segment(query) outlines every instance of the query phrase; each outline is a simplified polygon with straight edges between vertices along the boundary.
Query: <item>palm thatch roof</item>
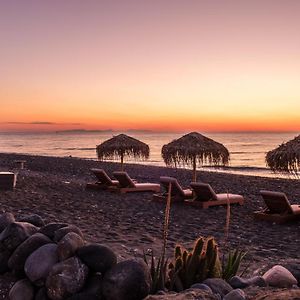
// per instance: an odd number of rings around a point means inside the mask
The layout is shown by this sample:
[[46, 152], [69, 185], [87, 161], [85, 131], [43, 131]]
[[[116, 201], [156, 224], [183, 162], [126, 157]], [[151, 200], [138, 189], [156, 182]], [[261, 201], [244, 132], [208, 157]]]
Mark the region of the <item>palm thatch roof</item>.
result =
[[178, 139], [173, 141], [166, 145], [162, 146], [162, 156], [166, 164], [171, 166], [173, 165], [176, 167], [182, 165], [193, 166], [193, 176], [192, 180], [196, 182], [197, 176], [196, 167], [197, 163], [201, 165], [207, 163], [210, 165], [215, 165], [215, 166], [228, 164], [229, 160], [229, 152], [225, 146], [219, 143], [196, 132], [191, 133], [187, 134]]
[[120, 134], [115, 136], [110, 139], [105, 141], [96, 147], [96, 149], [99, 160], [110, 159], [115, 159], [122, 158], [126, 156], [131, 157], [135, 159], [148, 159], [150, 151], [148, 145], [134, 138], [124, 134]]
[[297, 175], [300, 169], [300, 135], [287, 142], [282, 144], [276, 148], [270, 151], [266, 155], [266, 164], [270, 167], [272, 171], [276, 172], [289, 173]]
[[162, 151], [162, 156], [164, 160], [167, 165], [191, 165], [195, 162], [201, 165], [205, 163], [212, 165], [224, 165], [228, 164], [229, 160], [229, 152], [225, 146], [215, 141], [196, 132], [192, 132], [181, 137], [163, 146]]

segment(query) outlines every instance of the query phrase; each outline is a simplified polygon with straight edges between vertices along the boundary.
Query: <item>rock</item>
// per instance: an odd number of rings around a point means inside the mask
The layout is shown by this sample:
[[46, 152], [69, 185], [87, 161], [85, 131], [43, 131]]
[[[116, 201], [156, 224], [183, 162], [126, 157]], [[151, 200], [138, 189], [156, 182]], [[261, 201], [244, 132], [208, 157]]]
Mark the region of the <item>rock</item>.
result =
[[2, 274], [8, 271], [9, 270], [8, 265], [8, 261], [11, 255], [11, 251], [4, 248], [5, 247], [0, 247], [0, 274]]
[[86, 300], [86, 299], [90, 300], [94, 300], [104, 299], [101, 297], [102, 293], [102, 285], [103, 277], [99, 274], [95, 273], [87, 279], [87, 281], [85, 285], [81, 291], [79, 293], [75, 294], [68, 298], [68, 300]]
[[194, 284], [189, 288], [194, 289], [198, 289], [205, 290], [211, 293], [213, 293], [210, 287], [205, 284], [199, 283], [195, 283], [197, 284]]
[[58, 256], [60, 261], [64, 260], [74, 255], [77, 249], [83, 246], [84, 246], [84, 241], [81, 236], [80, 236], [74, 232], [69, 232], [59, 241], [58, 246]]
[[82, 293], [75, 294], [68, 298], [66, 299], [69, 300], [98, 300], [103, 298], [98, 298], [100, 297], [94, 295], [88, 294], [82, 292]]
[[12, 300], [33, 300], [34, 298], [34, 289], [32, 285], [28, 279], [23, 279], [16, 282], [11, 289], [9, 293], [9, 299]]
[[246, 300], [246, 295], [244, 291], [240, 289], [237, 289], [233, 290], [227, 294], [226, 295], [223, 299], [224, 300]]
[[27, 222], [32, 224], [38, 227], [43, 227], [45, 224], [44, 220], [39, 215], [35, 214], [28, 214], [30, 215], [26, 215], [19, 218], [18, 221], [23, 222]]
[[39, 289], [36, 294], [34, 300], [47, 300], [49, 299], [47, 295], [47, 291], [45, 287], [43, 287]]
[[49, 223], [40, 229], [39, 232], [47, 236], [51, 239], [55, 238], [54, 237], [55, 231], [56, 231], [61, 228], [68, 226], [68, 224], [64, 223]]
[[43, 285], [49, 273], [52, 268], [58, 261], [57, 249], [57, 245], [53, 243], [44, 245], [33, 252], [26, 260], [24, 269], [27, 276], [30, 280], [38, 286]]
[[208, 292], [204, 290], [198, 289], [188, 289], [178, 294], [176, 293], [169, 293], [162, 295], [151, 295], [145, 298], [144, 300], [194, 300], [218, 300], [217, 296]]
[[11, 213], [5, 212], [0, 215], [0, 233], [11, 223], [15, 222], [15, 219], [13, 214]]
[[291, 272], [282, 266], [278, 265], [276, 265], [266, 272], [263, 276], [264, 279], [268, 285], [275, 287], [292, 287], [293, 285], [297, 285], [297, 281], [295, 277], [293, 276]]
[[209, 278], [202, 282], [205, 284], [210, 287], [212, 291], [214, 294], [218, 294], [222, 297], [223, 297], [227, 294], [233, 290], [231, 286], [224, 280], [220, 278]]
[[70, 225], [63, 227], [55, 231], [53, 240], [56, 242], [59, 242], [66, 234], [70, 232], [74, 232], [83, 238], [83, 235], [81, 231], [77, 226], [73, 225]]
[[17, 274], [24, 271], [24, 267], [26, 259], [30, 256], [29, 255], [42, 246], [46, 244], [51, 243], [51, 240], [46, 236], [40, 233], [35, 233], [18, 246], [12, 254], [8, 261], [8, 267], [13, 270], [14, 270], [16, 274]]
[[287, 263], [283, 266], [291, 272], [298, 282], [298, 286], [300, 283], [300, 260], [299, 262], [291, 263]]
[[78, 257], [85, 263], [88, 267], [96, 272], [100, 272], [104, 275], [106, 271], [112, 268], [117, 262], [117, 257], [115, 253], [108, 247], [100, 244], [89, 244], [78, 249], [77, 252]]
[[11, 223], [4, 229], [0, 235], [0, 247], [5, 247], [7, 250], [12, 251], [16, 249], [23, 241], [38, 231], [37, 227], [29, 223], [23, 222], [15, 222]]
[[47, 293], [49, 298], [53, 300], [60, 300], [65, 299], [70, 296], [80, 291], [83, 287], [87, 278], [88, 272], [87, 266], [83, 264], [79, 258], [75, 257], [72, 257], [55, 265], [54, 265], [47, 279], [46, 283]]
[[236, 289], [241, 288], [245, 288], [249, 286], [258, 286], [262, 287], [266, 286], [266, 283], [263, 277], [261, 276], [255, 276], [251, 278], [247, 279], [242, 278], [238, 276], [235, 276], [231, 278], [228, 283], [234, 288]]
[[105, 275], [103, 281], [103, 296], [111, 300], [125, 300], [129, 299], [134, 300], [138, 300], [142, 299], [148, 295], [150, 290], [151, 280], [149, 269], [145, 262], [140, 259], [138, 260], [131, 259], [119, 263], [112, 267]]

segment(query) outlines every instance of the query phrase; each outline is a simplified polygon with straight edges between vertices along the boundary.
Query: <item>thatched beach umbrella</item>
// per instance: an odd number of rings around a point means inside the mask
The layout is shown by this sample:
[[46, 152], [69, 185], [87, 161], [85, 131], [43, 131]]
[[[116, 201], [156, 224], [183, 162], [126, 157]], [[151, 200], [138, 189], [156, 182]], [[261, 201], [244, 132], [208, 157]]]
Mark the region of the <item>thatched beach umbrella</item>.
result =
[[167, 166], [168, 165], [174, 165], [175, 167], [178, 165], [185, 165], [193, 167], [193, 181], [196, 181], [196, 170], [197, 162], [199, 165], [203, 165], [203, 163], [208, 163], [211, 165], [224, 165], [228, 164], [229, 160], [229, 152], [226, 147], [219, 143], [196, 132], [192, 132], [181, 137], [163, 146], [162, 151], [162, 156]]
[[150, 150], [148, 145], [132, 137], [128, 136], [124, 134], [119, 134], [97, 146], [96, 149], [99, 160], [110, 159], [121, 159], [121, 169], [123, 172], [123, 161], [125, 156], [129, 157], [133, 157], [135, 159], [148, 159]]
[[269, 151], [266, 155], [266, 164], [270, 167], [272, 171], [276, 172], [289, 173], [297, 175], [300, 170], [300, 135], [287, 142], [282, 144], [273, 150]]

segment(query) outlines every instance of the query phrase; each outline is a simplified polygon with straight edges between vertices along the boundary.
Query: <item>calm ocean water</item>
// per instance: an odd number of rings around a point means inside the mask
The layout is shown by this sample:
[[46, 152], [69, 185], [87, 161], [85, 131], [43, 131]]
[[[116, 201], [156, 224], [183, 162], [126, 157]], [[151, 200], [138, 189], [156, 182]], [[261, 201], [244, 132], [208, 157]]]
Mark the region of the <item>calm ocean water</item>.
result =
[[[81, 133], [69, 132], [67, 133], [21, 133], [0, 133], [0, 152], [15, 153], [21, 153], [54, 156], [69, 156], [92, 159], [96, 159], [96, 155], [95, 146], [107, 139], [118, 133]], [[265, 162], [265, 156], [266, 152], [289, 140], [297, 135], [296, 133], [209, 133], [205, 135], [223, 144], [229, 149], [231, 157], [230, 166], [226, 171], [227, 172], [267, 176], [274, 176], [266, 167]], [[150, 146], [150, 160], [143, 162], [135, 162], [139, 163], [164, 166], [161, 156], [161, 149], [163, 145], [183, 135], [174, 133], [130, 133], [130, 135], [143, 141]]]

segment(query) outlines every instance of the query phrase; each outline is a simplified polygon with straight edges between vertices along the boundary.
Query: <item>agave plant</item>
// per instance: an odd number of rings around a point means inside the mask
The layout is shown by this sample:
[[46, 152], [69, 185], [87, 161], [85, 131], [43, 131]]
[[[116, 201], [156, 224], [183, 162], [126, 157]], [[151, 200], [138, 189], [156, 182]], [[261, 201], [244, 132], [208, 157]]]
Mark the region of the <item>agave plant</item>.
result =
[[238, 273], [241, 263], [247, 253], [248, 252], [244, 252], [238, 249], [233, 250], [235, 251], [229, 251], [227, 258], [223, 257], [223, 265], [222, 270], [223, 268], [222, 277], [223, 279], [227, 281], [229, 280]]
[[158, 292], [157, 291], [165, 289], [167, 280], [167, 267], [168, 263], [167, 259], [166, 262], [162, 256], [161, 256], [157, 259], [155, 259], [153, 252], [152, 250], [151, 253], [151, 257], [150, 261], [148, 260], [146, 255], [144, 251], [144, 260], [145, 262], [148, 266], [150, 271], [152, 282], [150, 290], [150, 294], [154, 294]]
[[174, 263], [170, 263], [169, 265], [170, 289], [177, 291], [180, 291], [189, 288], [193, 283], [201, 282], [207, 278], [217, 277], [221, 277], [222, 274], [221, 269], [221, 263], [219, 258], [218, 247], [213, 237], [205, 239], [201, 237], [195, 242], [193, 250], [190, 252], [184, 248], [180, 246], [176, 246], [175, 250], [174, 259]]

